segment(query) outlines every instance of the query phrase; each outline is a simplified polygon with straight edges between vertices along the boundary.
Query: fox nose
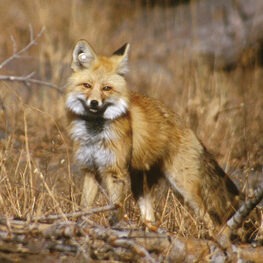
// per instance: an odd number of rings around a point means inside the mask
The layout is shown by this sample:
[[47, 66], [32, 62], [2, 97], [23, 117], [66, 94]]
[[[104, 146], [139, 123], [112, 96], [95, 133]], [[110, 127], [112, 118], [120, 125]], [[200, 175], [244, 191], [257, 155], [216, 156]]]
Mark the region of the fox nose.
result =
[[99, 104], [100, 103], [96, 100], [91, 100], [90, 102], [90, 106], [93, 108], [97, 108]]

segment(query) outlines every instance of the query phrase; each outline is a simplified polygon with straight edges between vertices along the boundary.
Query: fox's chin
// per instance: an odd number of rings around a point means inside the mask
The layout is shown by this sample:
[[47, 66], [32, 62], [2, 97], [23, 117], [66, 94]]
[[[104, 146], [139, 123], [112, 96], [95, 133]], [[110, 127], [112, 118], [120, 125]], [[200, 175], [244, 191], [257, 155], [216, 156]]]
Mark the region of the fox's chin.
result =
[[107, 108], [101, 107], [103, 108], [92, 108], [87, 106], [85, 109], [84, 116], [85, 117], [89, 118], [94, 119], [98, 118], [99, 119], [103, 118], [104, 113], [106, 109]]
[[99, 110], [94, 108], [90, 108], [89, 111], [93, 113], [98, 113]]

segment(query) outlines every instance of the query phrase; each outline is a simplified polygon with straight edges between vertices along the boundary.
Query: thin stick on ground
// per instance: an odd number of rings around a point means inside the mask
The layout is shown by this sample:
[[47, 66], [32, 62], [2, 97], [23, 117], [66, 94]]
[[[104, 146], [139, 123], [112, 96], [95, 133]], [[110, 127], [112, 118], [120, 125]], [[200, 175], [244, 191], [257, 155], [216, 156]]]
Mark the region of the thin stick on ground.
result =
[[253, 209], [257, 206], [258, 203], [262, 200], [263, 196], [263, 184], [261, 184], [258, 188], [254, 190], [254, 198], [249, 200], [242, 205], [232, 217], [228, 220], [227, 225], [232, 231], [238, 229], [242, 223]]

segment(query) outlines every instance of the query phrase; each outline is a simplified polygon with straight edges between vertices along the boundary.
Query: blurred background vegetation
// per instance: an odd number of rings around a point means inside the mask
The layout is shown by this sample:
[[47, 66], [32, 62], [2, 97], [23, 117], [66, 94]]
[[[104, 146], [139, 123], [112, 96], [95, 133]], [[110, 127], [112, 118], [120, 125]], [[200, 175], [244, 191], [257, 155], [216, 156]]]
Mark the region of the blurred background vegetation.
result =
[[[0, 75], [25, 76], [31, 72], [35, 73], [34, 78], [54, 84], [59, 88], [60, 92], [49, 86], [18, 81], [0, 81], [0, 210], [6, 215], [23, 217], [78, 209], [79, 192], [77, 170], [72, 163], [71, 144], [66, 132], [67, 123], [64, 114], [63, 92], [70, 72], [71, 52], [76, 41], [82, 38], [87, 39], [99, 54], [110, 54], [125, 42], [131, 42], [130, 69], [128, 80], [129, 88], [159, 99], [174, 110], [178, 111], [243, 191], [249, 192], [262, 178], [263, 150], [263, 105], [262, 34], [261, 30], [263, 9], [261, 1], [223, 0], [178, 1], [138, 0], [133, 1], [101, 0], [62, 0], [58, 1], [44, 0], [12, 0], [0, 0], [0, 62], [13, 55], [14, 49], [19, 50], [26, 46], [30, 40], [30, 27], [36, 36], [44, 26], [45, 31], [37, 40], [37, 44], [0, 69]], [[161, 209], [159, 218], [163, 224], [173, 229], [185, 231], [184, 216], [178, 218], [178, 209], [186, 218], [190, 216], [177, 202], [169, 191], [163, 203], [169, 199], [174, 202], [172, 210], [159, 201]], [[137, 218], [137, 211], [127, 197], [130, 216]], [[105, 223], [105, 217], [97, 219]], [[192, 217], [192, 225], [197, 228]]]

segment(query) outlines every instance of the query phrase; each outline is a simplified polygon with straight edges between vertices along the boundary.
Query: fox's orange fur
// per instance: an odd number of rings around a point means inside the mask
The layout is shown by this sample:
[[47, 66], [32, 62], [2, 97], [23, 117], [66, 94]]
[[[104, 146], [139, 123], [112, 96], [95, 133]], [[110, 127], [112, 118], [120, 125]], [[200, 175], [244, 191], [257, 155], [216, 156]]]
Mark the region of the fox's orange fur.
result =
[[[85, 174], [81, 203], [83, 207], [91, 207], [98, 191], [98, 180], [107, 189], [111, 203], [122, 203], [130, 179], [133, 194], [139, 205], [143, 221], [152, 223], [155, 219], [152, 206], [151, 187], [158, 182], [158, 178], [165, 177], [175, 191], [179, 192], [198, 216], [203, 218], [208, 224], [221, 225], [233, 212], [237, 205], [238, 190], [234, 184], [219, 166], [190, 128], [187, 128], [179, 116], [170, 110], [157, 100], [136, 93], [127, 88], [125, 76], [128, 70], [128, 58], [129, 44], [125, 45], [109, 57], [98, 56], [85, 40], [80, 40], [74, 48], [72, 65], [73, 73], [69, 80], [66, 102], [66, 106], [70, 123], [70, 133], [76, 145], [76, 159], [83, 169]], [[112, 221], [117, 221], [122, 214], [116, 214]], [[142, 186], [147, 181], [147, 187]]]

